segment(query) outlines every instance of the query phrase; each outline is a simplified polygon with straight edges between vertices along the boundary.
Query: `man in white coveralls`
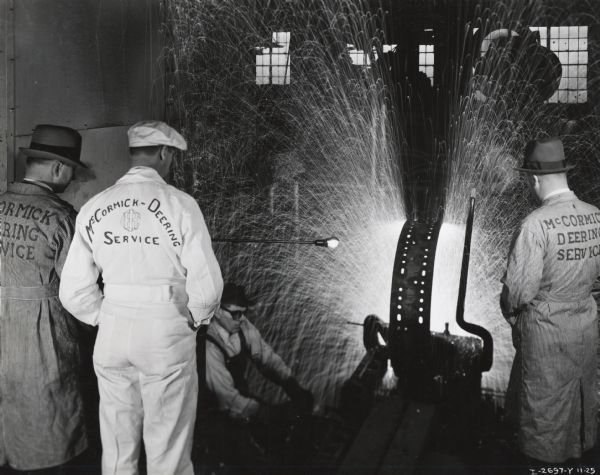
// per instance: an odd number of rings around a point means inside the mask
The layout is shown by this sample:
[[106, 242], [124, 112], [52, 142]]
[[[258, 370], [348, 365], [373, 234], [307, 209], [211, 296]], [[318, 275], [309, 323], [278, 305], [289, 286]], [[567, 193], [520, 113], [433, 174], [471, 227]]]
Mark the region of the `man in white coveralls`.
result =
[[[77, 218], [75, 234], [63, 271], [60, 288], [60, 298], [64, 306], [79, 320], [99, 327], [94, 353], [94, 364], [99, 386], [103, 474], [137, 474], [142, 435], [146, 452], [148, 475], [192, 474], [191, 449], [197, 402], [196, 331], [200, 325], [208, 324], [219, 303], [223, 285], [220, 269], [211, 246], [211, 240], [200, 208], [192, 197], [166, 183], [164, 179], [178, 150], [186, 151], [188, 145], [180, 134], [163, 122], [148, 121], [135, 124], [128, 131], [132, 168], [111, 187], [92, 198], [82, 208]], [[104, 284], [103, 293], [97, 283], [100, 273]]]

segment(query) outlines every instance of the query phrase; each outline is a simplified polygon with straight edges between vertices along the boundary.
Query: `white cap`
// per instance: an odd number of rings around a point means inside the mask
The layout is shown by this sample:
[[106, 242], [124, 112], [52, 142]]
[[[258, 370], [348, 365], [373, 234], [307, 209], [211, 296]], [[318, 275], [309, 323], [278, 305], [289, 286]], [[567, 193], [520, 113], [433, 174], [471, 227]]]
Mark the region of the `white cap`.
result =
[[183, 151], [187, 150], [187, 144], [184, 138], [174, 129], [162, 121], [143, 121], [137, 123], [130, 127], [127, 133], [129, 142], [129, 147], [140, 147], [165, 145], [173, 147]]

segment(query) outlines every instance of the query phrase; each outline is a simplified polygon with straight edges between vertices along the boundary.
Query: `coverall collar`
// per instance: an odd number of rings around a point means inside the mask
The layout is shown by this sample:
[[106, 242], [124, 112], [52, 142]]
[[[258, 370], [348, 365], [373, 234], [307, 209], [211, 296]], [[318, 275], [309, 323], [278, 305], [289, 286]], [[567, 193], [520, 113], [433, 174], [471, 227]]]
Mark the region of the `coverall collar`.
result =
[[119, 179], [117, 183], [124, 181], [131, 183], [132, 182], [138, 182], [151, 181], [162, 184], [166, 184], [165, 180], [161, 177], [157, 171], [150, 167], [142, 166], [136, 166], [131, 168], [124, 176]]
[[[224, 341], [225, 340], [235, 333], [230, 333], [228, 329], [223, 325], [221, 324], [221, 320], [225, 320], [233, 322], [232, 316], [226, 315], [220, 315], [214, 317], [217, 323], [216, 329], [220, 335], [224, 337]], [[237, 321], [241, 324], [247, 317], [243, 316]]]
[[53, 197], [57, 196], [55, 192], [51, 190], [34, 183], [29, 182], [27, 183], [23, 182], [21, 183], [12, 183], [8, 185], [8, 191], [19, 194], [28, 195], [34, 195], [51, 196]]
[[576, 198], [576, 196], [573, 191], [567, 190], [558, 194], [553, 194], [547, 197], [543, 200], [542, 205], [546, 205], [554, 203], [572, 200]]

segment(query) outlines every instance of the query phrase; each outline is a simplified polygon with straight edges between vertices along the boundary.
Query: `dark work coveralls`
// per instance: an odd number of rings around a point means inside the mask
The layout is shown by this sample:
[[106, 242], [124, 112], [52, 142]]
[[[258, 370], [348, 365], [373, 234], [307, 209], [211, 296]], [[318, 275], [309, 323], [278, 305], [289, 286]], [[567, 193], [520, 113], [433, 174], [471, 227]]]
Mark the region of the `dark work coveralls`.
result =
[[225, 366], [233, 378], [236, 389], [245, 397], [252, 397], [249, 390], [249, 386], [245, 374], [250, 357], [246, 340], [244, 335], [240, 330], [239, 335], [241, 345], [241, 349], [240, 353], [230, 357], [220, 342], [215, 338], [209, 334], [206, 335], [206, 340], [209, 341], [215, 345], [223, 355], [225, 362]]
[[18, 470], [32, 470], [60, 465], [81, 453], [87, 446], [83, 409], [78, 380], [80, 359], [77, 336], [77, 323], [61, 304], [58, 297], [60, 276], [73, 235], [76, 212], [70, 205], [57, 197], [53, 192], [35, 184], [18, 183], [9, 185], [8, 191], [0, 196], [0, 465], [9, 464]]
[[[267, 418], [255, 418], [256, 412], [263, 403], [251, 393], [246, 375], [247, 368], [250, 361], [272, 381], [279, 382], [289, 378], [291, 371], [260, 336], [259, 332], [246, 318], [242, 318], [242, 324], [239, 333], [239, 350], [234, 353], [216, 334], [217, 322], [213, 320], [206, 336], [207, 352], [207, 384], [213, 395], [212, 408], [199, 430], [204, 430], [219, 457], [229, 465], [243, 466], [246, 474], [253, 467], [260, 471], [260, 465], [275, 463], [281, 454], [289, 428], [288, 420], [279, 416], [286, 414], [284, 410], [271, 414], [273, 406], [269, 406], [266, 414]], [[223, 385], [223, 371], [227, 372], [235, 388], [226, 389]], [[221, 358], [215, 359], [218, 354]]]
[[[203, 408], [205, 417], [201, 429], [207, 435], [207, 439], [211, 441], [212, 451], [221, 462], [225, 461], [233, 465], [243, 466], [247, 469], [252, 465], [265, 462], [261, 447], [257, 446], [253, 438], [251, 428], [247, 420], [233, 418], [227, 413], [218, 410], [218, 403], [214, 395], [208, 395]], [[222, 344], [215, 338], [209, 334], [205, 336], [207, 344], [211, 343], [222, 353], [226, 368], [233, 380], [235, 387], [241, 395], [247, 398], [252, 398], [247, 379], [245, 375], [250, 356], [246, 339], [240, 330], [239, 335], [241, 347], [241, 351], [233, 356], [229, 356]]]

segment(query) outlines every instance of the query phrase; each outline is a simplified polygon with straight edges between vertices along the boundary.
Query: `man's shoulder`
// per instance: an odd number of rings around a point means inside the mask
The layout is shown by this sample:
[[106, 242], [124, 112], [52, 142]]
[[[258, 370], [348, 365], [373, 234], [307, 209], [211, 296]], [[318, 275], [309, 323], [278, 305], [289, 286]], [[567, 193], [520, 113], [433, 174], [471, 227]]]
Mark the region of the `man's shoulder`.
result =
[[586, 213], [600, 213], [600, 209], [596, 206], [586, 201], [576, 198], [577, 203], [578, 201], [578, 206], [582, 208]]
[[169, 193], [181, 202], [187, 206], [196, 205], [197, 207], [197, 202], [193, 196], [182, 190], [170, 184], [166, 184], [162, 186], [164, 186]]
[[[14, 193], [10, 190], [0, 195], [0, 200], [9, 200], [16, 204], [24, 209], [23, 215], [36, 216], [36, 213], [42, 216], [41, 221], [49, 225], [52, 221], [53, 216], [59, 221], [63, 221], [71, 219], [74, 220], [77, 214], [75, 208], [68, 202], [64, 200], [54, 193], [38, 194], [26, 194]], [[33, 210], [37, 208], [42, 211], [26, 212], [27, 209]]]
[[84, 215], [90, 211], [93, 208], [97, 206], [97, 204], [103, 202], [107, 196], [111, 194], [116, 185], [115, 184], [97, 193], [90, 198], [81, 206], [80, 210], [79, 215]]

